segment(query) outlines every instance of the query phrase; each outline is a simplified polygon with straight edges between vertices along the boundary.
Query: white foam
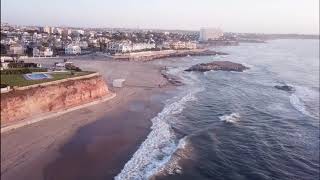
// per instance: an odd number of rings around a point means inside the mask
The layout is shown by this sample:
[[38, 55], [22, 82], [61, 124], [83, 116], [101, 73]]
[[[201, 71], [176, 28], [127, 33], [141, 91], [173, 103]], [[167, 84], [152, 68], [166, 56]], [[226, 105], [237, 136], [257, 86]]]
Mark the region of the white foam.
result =
[[206, 76], [211, 76], [212, 74], [218, 72], [214, 70], [209, 70], [211, 71], [206, 71], [203, 73], [205, 77]]
[[254, 65], [249, 64], [244, 62], [241, 63], [241, 64], [251, 69], [254, 68]]
[[220, 116], [219, 119], [222, 121], [229, 123], [235, 123], [239, 121], [240, 121], [240, 117], [242, 117], [237, 113], [232, 113], [232, 114]]
[[320, 117], [316, 117], [316, 115], [313, 115], [318, 113], [313, 113], [307, 110], [305, 102], [314, 103], [318, 103], [318, 104], [314, 104], [319, 107], [319, 103], [320, 102], [315, 102], [319, 100], [319, 92], [317, 92], [313, 90], [306, 87], [298, 86], [296, 86], [295, 89], [295, 93], [293, 93], [290, 97], [290, 102], [292, 106], [300, 112], [305, 115], [316, 119]]
[[182, 98], [177, 97], [173, 98], [171, 102], [165, 106], [163, 110], [155, 117], [152, 120], [152, 130], [145, 141], [141, 144], [139, 148], [134, 154], [132, 158], [127, 162], [122, 170], [115, 178], [117, 180], [128, 180], [126, 179], [142, 180], [147, 179], [151, 176], [159, 171], [161, 167], [165, 165], [170, 159], [172, 154], [180, 147], [182, 146], [181, 143], [177, 144], [176, 138], [169, 124], [170, 121], [175, 121], [177, 114], [181, 113], [184, 108], [184, 105], [189, 101], [195, 100], [195, 94], [201, 91], [201, 88], [190, 88]]
[[183, 168], [179, 165], [179, 161], [182, 159], [190, 158], [191, 155], [193, 150], [189, 143], [188, 139], [187, 141], [187, 136], [181, 139], [180, 139], [176, 150], [172, 156], [171, 155], [170, 161], [163, 166], [162, 166], [158, 169], [157, 174], [180, 174], [183, 172]]

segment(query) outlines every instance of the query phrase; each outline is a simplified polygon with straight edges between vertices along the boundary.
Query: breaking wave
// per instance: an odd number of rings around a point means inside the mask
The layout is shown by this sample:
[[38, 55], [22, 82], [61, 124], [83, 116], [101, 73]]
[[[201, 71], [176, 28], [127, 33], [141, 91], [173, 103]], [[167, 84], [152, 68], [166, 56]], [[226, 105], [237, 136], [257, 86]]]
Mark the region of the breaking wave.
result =
[[182, 112], [184, 108], [184, 106], [187, 102], [195, 100], [195, 94], [203, 90], [200, 88], [192, 88], [182, 97], [174, 97], [164, 108], [157, 116], [152, 119], [152, 130], [147, 137], [145, 141], [141, 144], [139, 148], [134, 154], [132, 158], [127, 162], [122, 170], [115, 178], [117, 180], [125, 180], [129, 179], [142, 180], [147, 179], [151, 176], [157, 173], [160, 169], [163, 166], [169, 161], [173, 153], [178, 149], [182, 147], [183, 142], [179, 142], [176, 137], [171, 127], [169, 122], [175, 121], [177, 119], [176, 115]]
[[[318, 103], [319, 97], [319, 91], [317, 92], [313, 90], [306, 87], [297, 86], [295, 87], [296, 91], [290, 97], [290, 102], [293, 107], [300, 112], [305, 115], [315, 119], [319, 118], [318, 116], [319, 112], [318, 110], [319, 108], [319, 101]], [[315, 112], [312, 111], [312, 107], [308, 107], [307, 104], [312, 104], [313, 108]]]
[[240, 115], [237, 113], [233, 113], [229, 115], [224, 115], [219, 117], [220, 120], [228, 123], [235, 123], [239, 121], [240, 119]]
[[243, 62], [241, 62], [241, 64], [251, 69], [254, 68], [254, 65]]
[[179, 161], [183, 159], [187, 159], [190, 158], [193, 153], [193, 149], [187, 138], [189, 137], [185, 136], [184, 138], [180, 139], [176, 150], [171, 156], [169, 161], [163, 166], [162, 165], [154, 175], [180, 174], [184, 173], [183, 172], [183, 168], [179, 165]]

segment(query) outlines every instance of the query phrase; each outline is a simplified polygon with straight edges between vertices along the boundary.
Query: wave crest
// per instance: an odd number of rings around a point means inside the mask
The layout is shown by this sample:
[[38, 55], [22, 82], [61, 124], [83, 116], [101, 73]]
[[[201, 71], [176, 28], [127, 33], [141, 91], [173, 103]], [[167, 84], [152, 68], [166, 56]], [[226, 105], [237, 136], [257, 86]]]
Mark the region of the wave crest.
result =
[[[306, 87], [297, 86], [295, 87], [296, 91], [290, 97], [290, 102], [293, 107], [303, 114], [312, 118], [318, 119], [317, 114], [319, 114], [318, 108], [319, 110], [319, 100], [318, 102], [319, 96], [319, 90], [318, 92], [313, 90]], [[306, 105], [306, 101], [309, 104], [313, 104], [313, 106], [317, 106], [314, 109], [314, 111], [318, 111], [317, 112], [312, 112], [312, 109], [307, 107]]]
[[229, 123], [235, 123], [239, 121], [240, 121], [240, 117], [242, 117], [237, 113], [232, 113], [232, 114], [220, 116], [219, 119], [222, 121]]
[[[189, 101], [195, 100], [195, 94], [201, 91], [203, 89], [197, 88], [189, 92], [183, 97], [178, 100], [168, 104], [164, 108], [157, 116], [152, 119], [152, 130], [147, 137], [147, 139], [141, 144], [139, 148], [134, 154], [132, 158], [127, 162], [122, 170], [115, 178], [116, 180], [131, 179], [147, 179], [151, 176], [158, 172], [162, 166], [166, 164], [170, 159], [172, 154], [179, 148], [182, 146], [182, 142], [178, 144], [174, 133], [168, 121], [174, 121], [177, 117], [174, 115], [181, 113], [184, 108], [184, 105]], [[173, 100], [175, 100], [176, 96]]]

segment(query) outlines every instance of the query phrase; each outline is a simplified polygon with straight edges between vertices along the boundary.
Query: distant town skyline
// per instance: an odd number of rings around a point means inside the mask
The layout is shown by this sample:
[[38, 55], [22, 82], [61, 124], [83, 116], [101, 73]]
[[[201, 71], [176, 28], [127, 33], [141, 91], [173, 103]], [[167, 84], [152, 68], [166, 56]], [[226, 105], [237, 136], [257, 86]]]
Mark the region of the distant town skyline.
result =
[[229, 32], [268, 33], [279, 33], [284, 34], [288, 33], [301, 34], [319, 34], [319, 0], [307, 0], [303, 1], [299, 0], [243, 0], [239, 1], [233, 0], [203, 0], [199, 1], [191, 0], [137, 0], [133, 1], [127, 0], [112, 1], [104, 0], [70, 0], [66, 1], [58, 0], [52, 1], [30, 0], [26, 1], [14, 0], [1, 0], [1, 22], [6, 22], [11, 24], [24, 25], [55, 26], [65, 26], [103, 28], [130, 28], [153, 29], [184, 30], [198, 30], [203, 27], [216, 27]]

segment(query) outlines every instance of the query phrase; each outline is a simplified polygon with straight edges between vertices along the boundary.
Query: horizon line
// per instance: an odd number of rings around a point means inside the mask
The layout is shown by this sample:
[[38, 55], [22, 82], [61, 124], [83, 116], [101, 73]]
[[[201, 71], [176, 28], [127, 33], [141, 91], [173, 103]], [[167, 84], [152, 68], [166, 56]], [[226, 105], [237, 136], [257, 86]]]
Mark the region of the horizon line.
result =
[[[32, 24], [18, 24], [14, 23], [4, 22], [1, 19], [1, 25], [4, 24], [6, 24], [16, 26], [36, 27], [49, 27], [68, 28], [72, 28], [77, 29], [75, 28], [84, 29], [120, 29], [139, 30], [151, 30], [170, 31], [200, 31], [201, 28], [215, 28], [213, 27], [205, 27], [207, 26], [200, 27], [196, 30], [195, 28], [194, 30], [188, 29], [167, 29], [147, 28], [143, 28], [139, 27], [139, 26], [135, 28], [131, 27], [87, 27], [64, 25], [42, 25], [36, 24], [38, 25]], [[320, 36], [320, 30], [318, 34], [308, 33], [289, 33], [291, 32], [285, 33], [275, 33], [255, 32], [241, 32], [223, 31], [227, 33], [246, 34], [256, 34], [275, 35], [303, 35], [316, 36]]]

